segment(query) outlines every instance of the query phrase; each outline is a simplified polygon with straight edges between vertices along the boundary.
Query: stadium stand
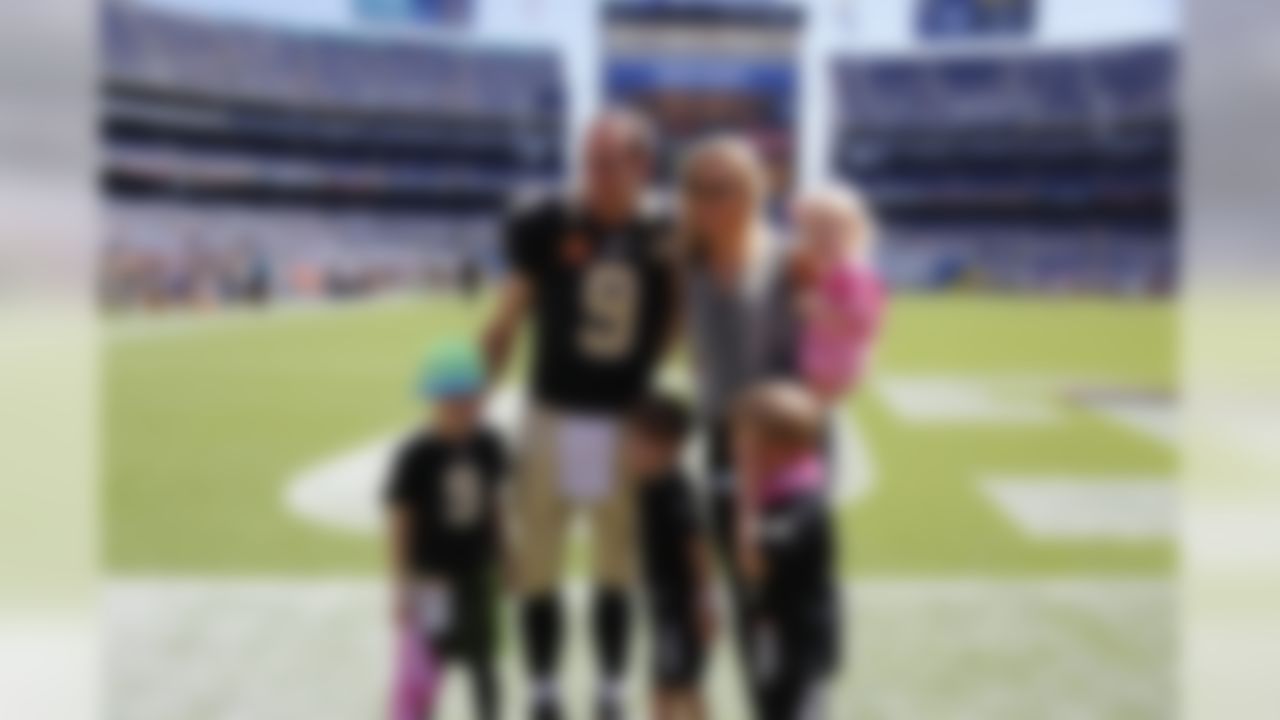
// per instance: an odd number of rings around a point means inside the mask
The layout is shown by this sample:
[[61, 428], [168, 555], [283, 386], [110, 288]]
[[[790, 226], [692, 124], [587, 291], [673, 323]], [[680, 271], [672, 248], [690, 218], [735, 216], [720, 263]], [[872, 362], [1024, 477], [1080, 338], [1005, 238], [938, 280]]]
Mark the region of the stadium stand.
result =
[[109, 223], [103, 290], [114, 305], [211, 302], [293, 295], [351, 295], [420, 281], [450, 265], [496, 262], [494, 213], [512, 190], [556, 182], [562, 174], [565, 97], [560, 62], [554, 52], [457, 44], [376, 33], [323, 34], [267, 28], [166, 10], [127, 0], [106, 2], [101, 25], [104, 68], [101, 131], [104, 140], [103, 177]]
[[898, 285], [934, 287], [956, 285], [1143, 293], [1168, 291], [1174, 282], [1176, 157], [1175, 84], [1177, 57], [1168, 44], [1154, 43], [1102, 49], [1005, 53], [948, 52], [909, 57], [846, 57], [836, 60], [836, 172], [862, 184], [885, 216], [887, 229], [884, 256]]

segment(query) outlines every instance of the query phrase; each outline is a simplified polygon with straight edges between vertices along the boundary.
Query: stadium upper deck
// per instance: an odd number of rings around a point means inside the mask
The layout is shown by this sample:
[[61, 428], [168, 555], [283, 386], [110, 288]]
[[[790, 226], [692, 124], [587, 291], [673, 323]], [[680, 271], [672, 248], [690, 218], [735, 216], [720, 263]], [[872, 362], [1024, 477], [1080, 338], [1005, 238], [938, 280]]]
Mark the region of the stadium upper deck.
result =
[[222, 278], [192, 279], [196, 256], [249, 253], [270, 269], [273, 284], [281, 292], [298, 291], [287, 278], [297, 274], [322, 277], [335, 272], [404, 277], [405, 267], [423, 263], [424, 250], [488, 262], [494, 257], [493, 213], [514, 188], [557, 182], [562, 173], [566, 100], [560, 61], [552, 51], [444, 43], [380, 34], [316, 34], [215, 20], [120, 0], [106, 3], [102, 16], [104, 185], [109, 201], [109, 245], [114, 255], [144, 254], [123, 265], [155, 268], [143, 294], [187, 294], [198, 285], [227, 286]]
[[[834, 165], [838, 173], [862, 183], [887, 219], [890, 231], [889, 256], [935, 257], [931, 283], [967, 278], [1001, 286], [1052, 287], [1047, 275], [1060, 276], [1061, 284], [1089, 289], [1166, 289], [1172, 282], [1175, 248], [1175, 192], [1177, 179], [1176, 54], [1167, 43], [1138, 43], [1104, 48], [1025, 52], [966, 51], [918, 55], [861, 56], [838, 59], [834, 67], [837, 115]], [[995, 268], [990, 257], [1028, 257], [1019, 267]]]

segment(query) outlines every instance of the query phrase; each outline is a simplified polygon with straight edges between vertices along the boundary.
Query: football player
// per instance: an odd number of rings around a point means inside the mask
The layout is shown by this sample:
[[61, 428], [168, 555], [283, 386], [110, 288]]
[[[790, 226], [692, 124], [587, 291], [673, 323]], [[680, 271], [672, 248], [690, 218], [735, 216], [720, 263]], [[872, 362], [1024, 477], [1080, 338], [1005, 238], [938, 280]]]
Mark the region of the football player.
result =
[[644, 120], [630, 112], [608, 111], [588, 128], [582, 155], [582, 184], [574, 196], [543, 201], [514, 212], [505, 231], [510, 269], [485, 339], [492, 377], [500, 376], [520, 328], [531, 328], [530, 410], [525, 420], [515, 494], [521, 629], [532, 686], [532, 716], [538, 720], [562, 718], [556, 674], [564, 630], [558, 593], [566, 531], [574, 514], [584, 513], [591, 524], [594, 591], [592, 623], [601, 678], [597, 716], [603, 720], [621, 717], [623, 682], [630, 635], [630, 588], [634, 574], [633, 484], [622, 480], [621, 431], [626, 413], [647, 391], [674, 329], [676, 278], [668, 220], [647, 204], [655, 152], [653, 135]]

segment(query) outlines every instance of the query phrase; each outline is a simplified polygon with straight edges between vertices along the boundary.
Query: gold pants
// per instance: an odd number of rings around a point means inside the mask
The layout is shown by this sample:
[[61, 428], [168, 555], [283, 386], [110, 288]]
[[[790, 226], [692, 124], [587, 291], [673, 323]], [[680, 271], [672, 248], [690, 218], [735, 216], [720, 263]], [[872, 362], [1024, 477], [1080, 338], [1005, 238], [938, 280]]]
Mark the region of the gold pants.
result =
[[515, 544], [520, 590], [524, 595], [536, 595], [555, 591], [563, 573], [566, 536], [576, 513], [585, 512], [590, 525], [593, 580], [598, 584], [611, 587], [626, 587], [631, 583], [634, 572], [634, 486], [624, 474], [621, 456], [621, 436], [615, 443], [613, 474], [606, 493], [588, 505], [566, 496], [562, 483], [559, 437], [561, 414], [553, 410], [534, 407], [525, 420], [514, 492]]

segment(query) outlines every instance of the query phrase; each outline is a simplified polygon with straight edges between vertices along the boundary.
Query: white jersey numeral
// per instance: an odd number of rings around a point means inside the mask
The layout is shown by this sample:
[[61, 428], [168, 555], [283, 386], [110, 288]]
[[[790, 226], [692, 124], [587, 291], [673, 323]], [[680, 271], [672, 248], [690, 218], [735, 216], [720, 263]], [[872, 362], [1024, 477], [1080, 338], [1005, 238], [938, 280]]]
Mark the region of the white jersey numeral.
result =
[[600, 262], [589, 267], [583, 281], [581, 301], [585, 316], [578, 337], [582, 350], [591, 357], [603, 360], [616, 360], [631, 352], [635, 341], [640, 292], [636, 273], [626, 265], [615, 262]]
[[474, 466], [469, 463], [460, 463], [452, 466], [445, 477], [445, 516], [448, 526], [455, 529], [465, 529], [474, 526], [479, 519], [482, 511], [482, 491], [479, 477]]

